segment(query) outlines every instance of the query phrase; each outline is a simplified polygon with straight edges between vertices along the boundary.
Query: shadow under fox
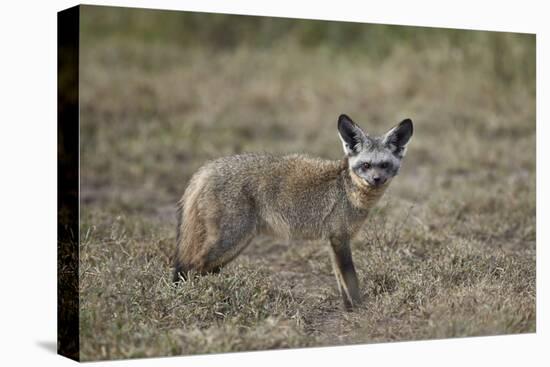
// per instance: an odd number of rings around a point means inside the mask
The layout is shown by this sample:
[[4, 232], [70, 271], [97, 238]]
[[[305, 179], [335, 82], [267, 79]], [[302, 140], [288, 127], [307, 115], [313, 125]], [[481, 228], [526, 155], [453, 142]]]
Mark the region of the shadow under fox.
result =
[[338, 132], [344, 148], [345, 158], [339, 161], [326, 160], [299, 155], [276, 156], [268, 154], [245, 154], [221, 158], [207, 163], [195, 173], [178, 205], [177, 218], [177, 230], [174, 281], [185, 278], [190, 271], [202, 274], [216, 271], [236, 257], [257, 234], [267, 234], [290, 239], [324, 239], [330, 243], [333, 267], [345, 308], [349, 309], [360, 302], [360, 293], [349, 242], [364, 222], [370, 209], [375, 205], [399, 170], [406, 146], [413, 132], [413, 124], [408, 118], [380, 137], [370, 137], [346, 115], [341, 115], [338, 120]]

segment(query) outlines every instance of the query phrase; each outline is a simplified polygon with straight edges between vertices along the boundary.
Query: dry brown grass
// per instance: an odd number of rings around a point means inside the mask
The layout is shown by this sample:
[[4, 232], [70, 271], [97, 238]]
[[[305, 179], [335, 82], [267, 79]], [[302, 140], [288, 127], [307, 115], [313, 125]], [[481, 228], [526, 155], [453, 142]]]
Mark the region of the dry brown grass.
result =
[[[475, 42], [456, 44], [451, 37], [439, 37], [428, 47], [420, 48], [398, 41], [383, 59], [344, 49], [309, 47], [290, 41], [262, 48], [246, 44], [219, 51], [197, 46], [189, 49], [173, 43], [114, 37], [84, 38], [81, 61], [81, 191], [82, 197], [80, 307], [82, 360], [220, 352], [529, 332], [535, 332], [535, 119], [534, 74], [524, 62], [533, 56], [533, 37], [501, 34], [475, 37]], [[303, 152], [337, 160], [343, 155], [336, 133], [336, 117], [344, 111], [373, 133], [381, 133], [404, 117], [412, 117], [416, 130], [401, 172], [352, 247], [365, 303], [353, 313], [342, 312], [325, 243], [284, 240], [257, 238], [241, 257], [217, 275], [206, 276], [174, 288], [170, 281], [175, 232], [175, 205], [193, 172], [209, 158], [248, 151]]]

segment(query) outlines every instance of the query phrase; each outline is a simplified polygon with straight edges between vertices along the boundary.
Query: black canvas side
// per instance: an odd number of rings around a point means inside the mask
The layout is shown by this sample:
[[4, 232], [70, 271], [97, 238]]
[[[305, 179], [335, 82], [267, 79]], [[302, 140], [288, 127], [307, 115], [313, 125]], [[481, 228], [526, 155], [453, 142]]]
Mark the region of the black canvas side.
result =
[[80, 7], [76, 6], [62, 11], [58, 13], [58, 169], [58, 235], [57, 256], [58, 260], [57, 317], [57, 349], [59, 354], [74, 360], [79, 360], [79, 241], [79, 60], [79, 19]]

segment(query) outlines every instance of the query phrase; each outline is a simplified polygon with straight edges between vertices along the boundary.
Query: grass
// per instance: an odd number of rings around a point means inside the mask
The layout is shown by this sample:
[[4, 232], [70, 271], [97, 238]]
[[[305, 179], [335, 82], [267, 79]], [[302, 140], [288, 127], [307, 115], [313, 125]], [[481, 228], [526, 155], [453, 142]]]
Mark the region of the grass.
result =
[[[131, 32], [117, 32], [115, 15], [103, 18], [91, 10], [83, 20], [81, 59], [81, 199], [80, 304], [81, 360], [91, 360], [221, 352], [535, 332], [535, 115], [534, 36], [497, 33], [446, 31], [367, 26], [364, 34], [335, 47], [353, 27], [324, 33], [315, 25], [282, 31], [274, 20], [260, 36], [220, 49], [210, 47], [209, 37], [219, 37], [215, 30], [189, 44], [177, 41], [176, 20], [160, 21], [141, 12], [130, 24]], [[370, 132], [380, 134], [405, 117], [413, 118], [415, 130], [403, 168], [353, 244], [354, 257], [365, 303], [351, 314], [342, 310], [326, 247], [322, 242], [283, 241], [265, 237], [256, 238], [246, 251], [218, 275], [204, 276], [176, 287], [171, 282], [171, 259], [175, 244], [175, 205], [193, 172], [210, 158], [249, 151], [302, 152], [331, 159], [342, 158], [341, 145], [336, 134], [336, 117], [346, 112]], [[356, 47], [374, 34], [377, 38], [371, 49]], [[164, 32], [146, 37], [147, 23]]]

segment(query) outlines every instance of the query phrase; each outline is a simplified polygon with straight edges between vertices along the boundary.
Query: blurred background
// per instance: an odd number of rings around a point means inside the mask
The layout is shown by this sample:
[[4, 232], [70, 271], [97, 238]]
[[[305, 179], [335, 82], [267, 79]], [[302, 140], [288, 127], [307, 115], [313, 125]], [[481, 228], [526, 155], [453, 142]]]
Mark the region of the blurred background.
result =
[[[154, 195], [155, 208], [174, 201], [183, 190], [190, 173], [210, 158], [247, 151], [303, 152], [335, 159], [342, 157], [335, 129], [337, 115], [348, 113], [369, 133], [381, 134], [406, 116], [413, 119], [417, 132], [406, 167], [418, 172], [426, 165], [439, 168], [425, 180], [438, 180], [448, 171], [463, 169], [471, 173], [488, 161], [523, 169], [534, 165], [534, 144], [524, 148], [532, 153], [523, 163], [517, 153], [512, 160], [498, 159], [499, 147], [489, 148], [489, 140], [535, 134], [535, 37], [531, 35], [258, 17], [100, 7], [87, 7], [81, 18], [82, 65], [81, 83], [83, 151], [85, 184], [91, 187], [83, 196], [91, 198], [103, 188], [110, 199], [131, 206], [139, 202], [131, 191], [141, 191], [139, 196]], [[515, 145], [502, 147], [509, 151], [520, 148]]]
[[[81, 325], [85, 357], [92, 359], [376, 341], [401, 340], [535, 331], [535, 35], [524, 34], [136, 9], [81, 6], [80, 92], [82, 233], [86, 234], [81, 251]], [[294, 247], [272, 240], [257, 240], [226, 273], [237, 276], [262, 266], [281, 286], [294, 291], [288, 309], [264, 306], [278, 302], [276, 297], [261, 303], [269, 312], [235, 322], [242, 310], [235, 306], [224, 321], [187, 315], [180, 295], [171, 294], [169, 285], [157, 285], [169, 278], [175, 233], [175, 206], [192, 174], [209, 159], [243, 152], [302, 153], [340, 160], [343, 156], [335, 124], [339, 114], [347, 113], [370, 134], [381, 134], [406, 117], [414, 121], [415, 131], [400, 173], [355, 246], [357, 266], [369, 303], [356, 319], [342, 317], [327, 255], [318, 243]], [[293, 324], [293, 339], [279, 329], [254, 335], [255, 327], [276, 314], [275, 326]], [[228, 324], [246, 328], [239, 345], [227, 344]], [[175, 312], [161, 313], [167, 303], [174, 303]], [[204, 305], [223, 303], [214, 295]], [[200, 335], [210, 335], [210, 343], [200, 344]], [[259, 283], [254, 286], [273, 290], [273, 285]], [[142, 303], [154, 297], [158, 303]], [[158, 312], [165, 316], [150, 320]]]

